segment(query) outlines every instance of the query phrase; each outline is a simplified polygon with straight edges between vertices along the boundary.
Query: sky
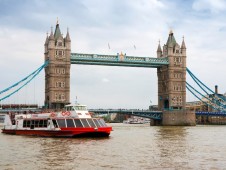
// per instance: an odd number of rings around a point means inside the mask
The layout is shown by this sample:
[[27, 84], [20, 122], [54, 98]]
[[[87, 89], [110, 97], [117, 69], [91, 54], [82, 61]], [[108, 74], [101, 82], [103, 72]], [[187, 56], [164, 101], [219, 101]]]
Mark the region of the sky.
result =
[[[170, 31], [172, 29], [177, 42], [180, 46], [184, 36], [185, 43], [187, 48], [187, 67], [204, 83], [212, 89], [218, 84], [219, 93], [226, 93], [226, 43], [225, 39], [226, 35], [226, 0], [136, 0], [69, 0], [65, 1], [51, 0], [0, 0], [0, 70], [1, 74], [0, 91], [17, 82], [32, 72], [44, 63], [44, 43], [46, 38], [46, 34], [50, 32], [52, 26], [55, 29], [57, 17], [59, 21], [61, 31], [65, 37], [68, 27], [71, 39], [71, 51], [75, 53], [116, 54], [123, 52], [130, 56], [151, 57], [157, 57], [156, 52], [159, 41], [162, 47], [166, 42]], [[150, 104], [157, 104], [157, 70], [153, 68], [134, 68], [102, 66], [71, 65], [71, 101], [73, 104], [76, 100], [76, 95], [78, 103], [87, 104], [89, 108], [112, 108], [147, 109]], [[19, 103], [31, 104], [36, 102], [39, 106], [44, 104], [44, 70], [31, 83], [13, 96], [1, 102], [1, 104], [8, 103], [14, 104]], [[187, 93], [187, 101], [192, 101], [197, 100], [191, 94]], [[187, 74], [187, 80], [191, 85], [195, 85]]]

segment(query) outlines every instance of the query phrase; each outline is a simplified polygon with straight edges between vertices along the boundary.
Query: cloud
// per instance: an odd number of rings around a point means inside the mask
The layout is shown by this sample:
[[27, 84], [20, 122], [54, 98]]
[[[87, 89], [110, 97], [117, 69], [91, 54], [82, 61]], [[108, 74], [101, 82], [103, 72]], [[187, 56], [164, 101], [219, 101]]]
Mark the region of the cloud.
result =
[[[4, 77], [0, 85], [2, 89], [21, 79], [43, 64], [44, 58], [44, 43], [47, 31], [49, 32], [51, 26], [55, 26], [57, 17], [58, 17], [62, 33], [66, 33], [68, 26], [72, 42], [72, 52], [103, 54], [116, 54], [122, 52], [132, 56], [137, 56], [156, 57], [156, 52], [159, 38], [162, 46], [167, 41], [169, 30], [172, 26], [176, 40], [180, 45], [182, 41], [182, 36], [185, 36], [185, 41], [187, 49], [187, 65], [203, 82], [213, 88], [215, 84], [219, 84], [219, 91], [225, 92], [225, 67], [226, 63], [225, 56], [225, 49], [226, 43], [223, 37], [226, 37], [225, 8], [225, 1], [216, 0], [216, 1], [205, 0], [187, 1], [177, 0], [173, 1], [161, 0], [90, 0], [62, 1], [28, 0], [19, 1], [15, 0], [8, 1], [4, 0], [0, 0], [0, 61], [0, 70]], [[157, 104], [157, 80], [156, 69], [131, 68], [76, 65], [71, 65], [71, 101], [76, 101], [75, 96], [79, 97], [80, 103], [86, 104], [90, 107], [117, 108], [117, 107], [138, 108], [148, 108], [150, 99], [153, 104]], [[14, 98], [5, 102], [38, 102], [41, 106], [44, 101], [44, 72], [42, 72], [35, 81]], [[29, 98], [28, 92], [36, 93]], [[25, 99], [18, 100], [22, 95]], [[107, 47], [110, 42], [110, 49]]]
[[106, 78], [103, 78], [102, 81], [104, 83], [109, 83], [110, 80]]
[[223, 0], [213, 0], [215, 1], [211, 0], [195, 0], [192, 6], [194, 10], [199, 11], [204, 11], [202, 12], [209, 11], [212, 13], [218, 13], [225, 10], [226, 8], [226, 2]]

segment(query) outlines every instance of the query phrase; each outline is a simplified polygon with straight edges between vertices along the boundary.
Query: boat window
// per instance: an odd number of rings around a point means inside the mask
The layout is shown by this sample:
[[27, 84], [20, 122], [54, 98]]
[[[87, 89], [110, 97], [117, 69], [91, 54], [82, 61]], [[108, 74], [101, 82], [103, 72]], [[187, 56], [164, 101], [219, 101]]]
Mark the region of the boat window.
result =
[[104, 125], [102, 126], [107, 127], [107, 125], [104, 121], [103, 119], [99, 119], [99, 121]]
[[44, 127], [47, 127], [47, 122], [49, 121], [45, 120], [44, 121]]
[[5, 115], [0, 115], [0, 123], [4, 123]]
[[74, 119], [76, 127], [83, 127], [83, 126], [80, 120], [78, 119]]
[[58, 127], [57, 123], [55, 119], [52, 120], [52, 121], [55, 128], [59, 128]]
[[66, 111], [74, 111], [74, 110], [73, 106], [67, 106], [66, 109]]
[[75, 127], [73, 120], [74, 119], [66, 119], [67, 125], [67, 127]]
[[27, 127], [26, 124], [27, 121], [25, 120], [23, 120], [23, 127]]
[[97, 119], [97, 120], [101, 127], [104, 127], [104, 123], [103, 125], [100, 119]]
[[43, 127], [44, 126], [44, 122], [45, 121], [41, 120], [39, 122], [39, 127]]
[[30, 127], [30, 122], [32, 121], [28, 120], [27, 119], [26, 127]]
[[93, 119], [97, 127], [98, 127], [102, 126], [98, 123], [97, 119]]
[[61, 119], [57, 120], [57, 122], [60, 128], [61, 127], [66, 127], [65, 120], [66, 119]]
[[96, 127], [92, 119], [87, 119], [87, 120], [90, 125], [90, 126], [95, 128]]
[[31, 125], [32, 125], [36, 124], [34, 122], [36, 121], [32, 120], [31, 121]]
[[39, 120], [35, 120], [35, 127], [38, 127], [39, 123]]
[[90, 127], [86, 119], [81, 119], [82, 123], [83, 123], [84, 127]]
[[75, 106], [75, 110], [80, 110], [84, 111], [87, 110], [86, 106]]

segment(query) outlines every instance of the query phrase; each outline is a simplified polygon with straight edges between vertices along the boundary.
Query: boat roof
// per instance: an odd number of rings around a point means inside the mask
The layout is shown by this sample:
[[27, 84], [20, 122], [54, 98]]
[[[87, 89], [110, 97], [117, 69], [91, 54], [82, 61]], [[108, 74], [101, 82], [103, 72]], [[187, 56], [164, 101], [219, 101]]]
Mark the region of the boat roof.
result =
[[70, 105], [65, 105], [65, 107], [76, 106], [86, 106], [88, 105], [78, 104], [68, 104]]

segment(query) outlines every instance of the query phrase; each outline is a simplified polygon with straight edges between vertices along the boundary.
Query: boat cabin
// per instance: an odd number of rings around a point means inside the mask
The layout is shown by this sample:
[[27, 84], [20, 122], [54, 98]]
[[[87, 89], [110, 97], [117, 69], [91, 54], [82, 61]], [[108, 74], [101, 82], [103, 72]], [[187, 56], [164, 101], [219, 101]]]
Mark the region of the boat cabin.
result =
[[41, 129], [45, 128], [49, 129], [66, 128], [94, 128], [105, 127], [107, 126], [103, 119], [96, 118], [92, 118], [90, 114], [87, 109], [86, 105], [82, 105], [78, 104], [76, 105], [66, 105], [64, 111], [58, 112], [43, 113], [35, 114], [37, 113], [29, 114], [17, 114], [13, 116], [11, 115], [7, 115], [8, 119], [7, 118], [4, 124], [6, 128], [6, 126], [14, 126], [14, 128], [21, 129]]

